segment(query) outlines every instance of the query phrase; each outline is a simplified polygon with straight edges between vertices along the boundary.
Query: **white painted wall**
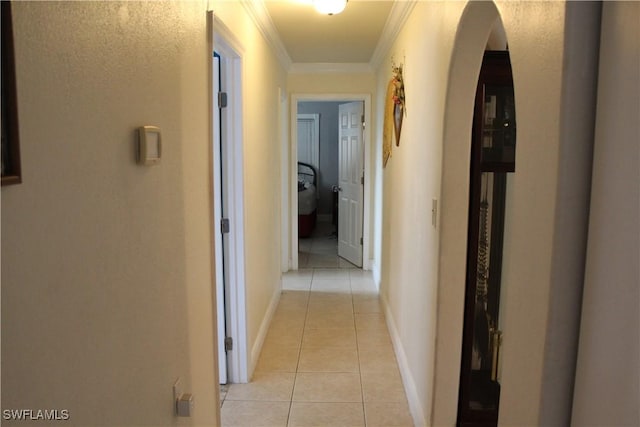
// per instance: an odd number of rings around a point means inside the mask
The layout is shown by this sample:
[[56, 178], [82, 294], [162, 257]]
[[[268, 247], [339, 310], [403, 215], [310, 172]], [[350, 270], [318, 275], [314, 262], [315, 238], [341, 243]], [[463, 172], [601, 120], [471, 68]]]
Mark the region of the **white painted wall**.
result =
[[381, 163], [382, 125], [386, 87], [391, 77], [392, 56], [397, 63], [404, 61], [404, 79], [406, 95], [406, 110], [399, 147], [393, 146], [392, 155], [382, 173], [383, 192], [382, 222], [381, 293], [414, 419], [416, 425], [430, 425], [432, 414], [433, 386], [436, 332], [439, 230], [431, 225], [431, 198], [440, 198], [442, 143], [443, 125], [449, 63], [456, 29], [464, 3], [418, 2], [398, 37], [380, 66], [377, 76], [377, 145], [376, 161]]
[[550, 426], [566, 426], [570, 424], [580, 319], [581, 300], [584, 278], [587, 243], [591, 175], [596, 107], [596, 96], [598, 65], [598, 50], [600, 34], [601, 5], [596, 2], [567, 2], [565, 7], [564, 42], [560, 129], [558, 152], [558, 174], [556, 188], [556, 205], [553, 247], [547, 320], [547, 325], [539, 416], [539, 424]]
[[603, 7], [598, 96], [598, 112], [596, 128], [586, 273], [572, 423], [575, 426], [601, 425], [622, 426], [640, 425], [640, 272], [638, 266], [640, 255], [640, 209], [639, 184], [640, 130], [638, 119], [640, 115], [639, 99], [640, 89], [640, 4], [632, 2], [604, 2]]
[[[46, 3], [25, 2], [13, 4], [22, 160], [23, 184], [2, 189], [2, 408], [69, 409], [71, 418], [66, 425], [173, 425], [172, 384], [180, 376], [185, 390], [195, 394], [194, 416], [181, 424], [212, 425], [218, 421], [217, 390], [212, 281], [209, 166], [208, 67], [205, 3], [76, 2]], [[134, 164], [134, 129], [147, 124], [162, 128], [163, 156], [159, 166], [145, 167]]]

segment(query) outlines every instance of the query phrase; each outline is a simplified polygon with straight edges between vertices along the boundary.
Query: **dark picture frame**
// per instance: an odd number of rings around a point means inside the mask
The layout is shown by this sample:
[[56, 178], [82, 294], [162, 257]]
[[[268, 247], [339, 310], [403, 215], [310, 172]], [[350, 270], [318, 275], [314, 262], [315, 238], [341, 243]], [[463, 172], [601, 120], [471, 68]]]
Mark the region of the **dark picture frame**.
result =
[[0, 1], [1, 9], [1, 106], [2, 121], [1, 148], [1, 186], [22, 183], [20, 153], [16, 82], [11, 5], [9, 1]]

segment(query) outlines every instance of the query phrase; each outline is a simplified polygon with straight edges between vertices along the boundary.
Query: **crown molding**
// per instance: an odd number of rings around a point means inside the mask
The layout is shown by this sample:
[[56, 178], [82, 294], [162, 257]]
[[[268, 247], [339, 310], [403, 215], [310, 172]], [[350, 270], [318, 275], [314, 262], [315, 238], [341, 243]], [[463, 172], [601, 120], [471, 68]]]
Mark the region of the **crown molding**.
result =
[[254, 22], [261, 33], [273, 50], [278, 60], [285, 70], [286, 72], [291, 68], [292, 60], [280, 38], [275, 26], [272, 21], [263, 0], [240, 0], [245, 9]]
[[333, 73], [372, 73], [373, 71], [369, 63], [293, 63], [288, 71], [292, 74], [302, 74], [317, 73], [321, 74], [326, 73], [328, 74]]
[[390, 12], [375, 50], [370, 60], [369, 65], [372, 70], [376, 70], [381, 64], [384, 58], [388, 53], [417, 2], [416, 0], [399, 1], [394, 1]]

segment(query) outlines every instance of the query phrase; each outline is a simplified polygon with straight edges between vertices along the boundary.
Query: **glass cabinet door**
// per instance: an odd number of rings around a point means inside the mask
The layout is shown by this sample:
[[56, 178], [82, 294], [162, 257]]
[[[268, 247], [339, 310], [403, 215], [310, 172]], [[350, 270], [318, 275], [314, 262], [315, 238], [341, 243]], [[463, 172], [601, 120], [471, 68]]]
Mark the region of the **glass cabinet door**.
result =
[[484, 85], [484, 108], [482, 122], [482, 137], [481, 162], [484, 169], [499, 169], [512, 168], [515, 163], [515, 136], [516, 132], [515, 121], [515, 108], [513, 87], [492, 85]]

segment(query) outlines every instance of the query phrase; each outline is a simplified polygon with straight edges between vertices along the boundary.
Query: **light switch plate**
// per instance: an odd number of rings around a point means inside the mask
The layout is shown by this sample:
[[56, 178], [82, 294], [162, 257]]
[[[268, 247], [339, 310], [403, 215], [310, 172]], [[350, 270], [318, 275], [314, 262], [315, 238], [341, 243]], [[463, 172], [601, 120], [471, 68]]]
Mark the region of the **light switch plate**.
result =
[[138, 139], [137, 160], [138, 164], [149, 165], [159, 164], [162, 152], [161, 133], [160, 128], [153, 126], [143, 126], [138, 129]]

